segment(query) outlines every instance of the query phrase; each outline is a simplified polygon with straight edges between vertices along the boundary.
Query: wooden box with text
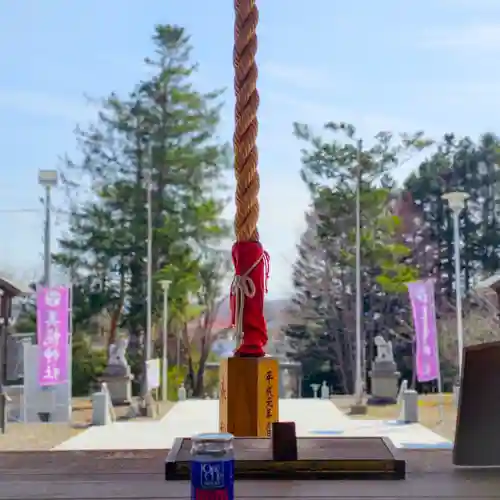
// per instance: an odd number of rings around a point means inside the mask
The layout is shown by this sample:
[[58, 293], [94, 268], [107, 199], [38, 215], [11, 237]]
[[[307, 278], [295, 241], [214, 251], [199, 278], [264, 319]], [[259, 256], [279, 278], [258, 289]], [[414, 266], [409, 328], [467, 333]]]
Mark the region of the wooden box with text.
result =
[[258, 358], [242, 358], [234, 357], [222, 360], [220, 365], [219, 396], [219, 426], [220, 432], [228, 432], [238, 437], [270, 437], [272, 423], [279, 420], [278, 398], [279, 386], [279, 365], [277, 360], [270, 357]]

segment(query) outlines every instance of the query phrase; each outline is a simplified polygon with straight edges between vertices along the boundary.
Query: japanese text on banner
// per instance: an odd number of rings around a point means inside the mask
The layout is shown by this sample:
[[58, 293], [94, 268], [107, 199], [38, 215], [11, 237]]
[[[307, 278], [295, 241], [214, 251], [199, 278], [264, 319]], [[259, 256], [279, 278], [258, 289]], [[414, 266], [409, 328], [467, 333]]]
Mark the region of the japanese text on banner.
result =
[[54, 385], [68, 382], [69, 338], [69, 288], [62, 287], [44, 288], [39, 289], [37, 293], [37, 340], [39, 351], [38, 381], [40, 386]]

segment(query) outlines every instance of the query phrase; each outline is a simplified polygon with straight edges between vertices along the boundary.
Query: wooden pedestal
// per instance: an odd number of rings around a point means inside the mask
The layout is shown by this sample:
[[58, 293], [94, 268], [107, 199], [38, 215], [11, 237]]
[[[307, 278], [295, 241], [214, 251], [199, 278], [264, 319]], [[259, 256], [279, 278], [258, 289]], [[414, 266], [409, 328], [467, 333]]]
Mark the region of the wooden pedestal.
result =
[[278, 422], [278, 395], [279, 387], [278, 383], [279, 371], [278, 361], [270, 357], [258, 358], [243, 358], [236, 357], [222, 360], [220, 365], [219, 418], [219, 426], [220, 432], [228, 432], [237, 437], [271, 437], [272, 422]]

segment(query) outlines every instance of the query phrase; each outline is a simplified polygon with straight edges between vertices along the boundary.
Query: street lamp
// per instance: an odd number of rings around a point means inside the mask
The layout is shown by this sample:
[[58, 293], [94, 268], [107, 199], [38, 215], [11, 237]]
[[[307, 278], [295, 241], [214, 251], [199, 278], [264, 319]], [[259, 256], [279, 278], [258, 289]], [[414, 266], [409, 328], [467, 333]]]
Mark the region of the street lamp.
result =
[[355, 211], [356, 221], [355, 262], [355, 275], [356, 297], [356, 355], [355, 404], [350, 408], [351, 414], [366, 414], [366, 408], [363, 404], [364, 382], [363, 354], [364, 348], [364, 342], [362, 342], [362, 295], [361, 264], [361, 189], [362, 173], [361, 156], [363, 144], [360, 139], [357, 144], [357, 160], [356, 183], [356, 204]]
[[39, 170], [38, 175], [38, 181], [39, 185], [43, 186], [45, 190], [45, 198], [44, 202], [45, 208], [44, 235], [44, 275], [43, 282], [44, 286], [49, 287], [51, 283], [51, 192], [53, 187], [57, 186], [58, 182], [58, 172], [55, 170]]
[[455, 271], [456, 310], [457, 322], [458, 361], [458, 369], [459, 381], [461, 380], [462, 370], [462, 362], [464, 342], [463, 337], [462, 308], [461, 277], [460, 248], [459, 215], [465, 206], [465, 202], [469, 197], [467, 193], [461, 192], [450, 192], [442, 195], [442, 199], [447, 201], [453, 215], [454, 245]]
[[151, 358], [152, 323], [152, 254], [153, 242], [152, 213], [152, 186], [151, 173], [147, 170], [145, 173], [145, 179], [147, 194], [147, 317], [146, 338], [145, 347], [147, 361]]
[[142, 391], [142, 404], [141, 409], [146, 416], [150, 416], [150, 412], [152, 411], [151, 396], [148, 384], [147, 369], [148, 371], [148, 362], [151, 358], [152, 344], [152, 251], [152, 241], [153, 237], [152, 222], [152, 184], [151, 171], [147, 170], [144, 173], [144, 183], [147, 193], [147, 250], [146, 265], [147, 281], [146, 314], [146, 330], [144, 338], [144, 351], [143, 368]]
[[160, 283], [162, 287], [163, 291], [163, 331], [162, 368], [162, 401], [167, 401], [168, 397], [168, 335], [167, 331], [168, 325], [168, 293], [171, 282], [170, 280], [161, 280]]

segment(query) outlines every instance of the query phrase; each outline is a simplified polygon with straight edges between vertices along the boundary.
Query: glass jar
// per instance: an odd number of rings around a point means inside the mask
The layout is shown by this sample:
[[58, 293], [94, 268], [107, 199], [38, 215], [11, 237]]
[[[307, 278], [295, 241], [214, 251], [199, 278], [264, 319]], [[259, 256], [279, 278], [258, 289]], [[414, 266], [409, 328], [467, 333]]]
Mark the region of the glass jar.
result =
[[233, 500], [234, 496], [234, 460], [233, 435], [226, 433], [209, 433], [196, 435], [192, 438], [191, 453], [191, 500]]
[[234, 435], [227, 433], [207, 433], [201, 434], [192, 437], [191, 456], [206, 455], [216, 457], [231, 455], [232, 456], [234, 452], [233, 443]]

